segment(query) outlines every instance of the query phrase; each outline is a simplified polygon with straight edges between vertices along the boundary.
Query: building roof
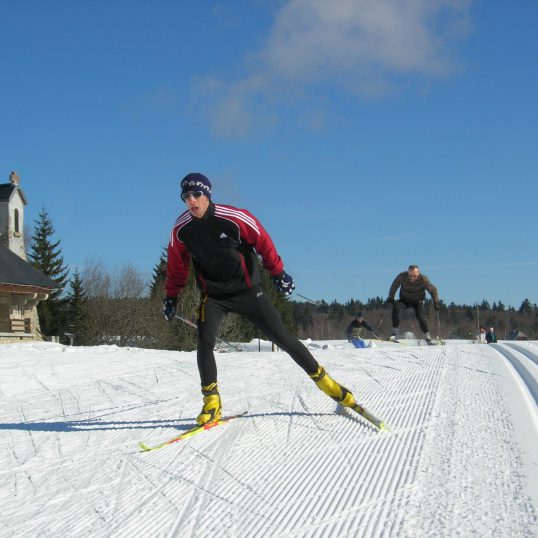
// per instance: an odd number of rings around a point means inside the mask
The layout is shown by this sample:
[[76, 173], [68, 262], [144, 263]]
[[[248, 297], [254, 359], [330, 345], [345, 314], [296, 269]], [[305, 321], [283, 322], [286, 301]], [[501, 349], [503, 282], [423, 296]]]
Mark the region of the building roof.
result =
[[50, 278], [14, 253], [2, 244], [0, 244], [0, 284], [9, 284], [38, 287], [52, 289], [58, 289], [58, 285]]
[[0, 184], [0, 201], [8, 201], [15, 187], [16, 186], [11, 183], [7, 183], [3, 184]]
[[509, 335], [509, 339], [510, 338], [514, 340], [528, 340], [528, 337], [523, 331], [515, 329], [517, 330], [510, 331]]
[[21, 188], [16, 185], [12, 183], [4, 183], [0, 185], [0, 202], [8, 202], [13, 192], [13, 191], [17, 189], [22, 198], [25, 205], [27, 204], [26, 198]]

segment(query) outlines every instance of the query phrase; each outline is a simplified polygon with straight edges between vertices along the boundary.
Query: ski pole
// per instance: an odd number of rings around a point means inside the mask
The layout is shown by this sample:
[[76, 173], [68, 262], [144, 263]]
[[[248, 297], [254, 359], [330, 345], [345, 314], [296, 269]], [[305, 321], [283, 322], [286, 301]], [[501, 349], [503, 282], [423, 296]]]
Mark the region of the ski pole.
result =
[[379, 329], [380, 328], [384, 318], [384, 311], [381, 315], [380, 319], [377, 325], [377, 329]]
[[315, 301], [304, 296], [298, 293], [296, 293], [297, 296], [302, 298], [309, 302], [318, 306], [321, 304], [321, 301]]
[[[176, 314], [175, 317], [195, 329], [198, 329], [198, 325], [193, 322]], [[241, 352], [242, 348], [231, 343], [216, 337], [216, 340], [221, 343], [229, 346], [237, 351]]]
[[437, 322], [438, 330], [438, 338], [442, 343], [441, 333], [440, 318], [439, 311], [436, 311]]

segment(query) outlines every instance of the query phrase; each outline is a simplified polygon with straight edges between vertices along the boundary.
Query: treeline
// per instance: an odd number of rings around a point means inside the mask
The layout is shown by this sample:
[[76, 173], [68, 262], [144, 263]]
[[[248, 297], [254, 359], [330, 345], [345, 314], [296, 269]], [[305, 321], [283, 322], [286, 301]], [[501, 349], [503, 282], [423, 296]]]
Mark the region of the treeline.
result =
[[[168, 322], [164, 320], [162, 309], [166, 263], [166, 254], [164, 250], [156, 264], [149, 280], [133, 266], [128, 264], [111, 271], [98, 262], [87, 262], [84, 267], [70, 270], [64, 262], [60, 241], [53, 241], [54, 228], [46, 210], [42, 210], [35, 224], [28, 254], [29, 261], [57, 283], [58, 289], [47, 301], [39, 302], [38, 309], [42, 334], [49, 336], [59, 336], [61, 342], [76, 345], [95, 345], [110, 344], [174, 350], [193, 350], [196, 346], [196, 335], [192, 327], [178, 320]], [[376, 297], [364, 302], [352, 300], [345, 303], [318, 301], [288, 301], [276, 292], [266, 271], [260, 271], [263, 275], [263, 287], [278, 309], [285, 324], [302, 339], [310, 338], [316, 340], [345, 338], [345, 329], [355, 313], [361, 312], [379, 337], [389, 336], [391, 327], [391, 308], [382, 298]], [[426, 309], [432, 334], [444, 338], [473, 339], [481, 326], [495, 328], [499, 339], [507, 338], [511, 331], [521, 330], [531, 339], [538, 339], [538, 306], [525, 299], [517, 310], [498, 301], [490, 305], [486, 300], [479, 305], [441, 304], [439, 316], [427, 300]], [[222, 340], [233, 342], [245, 342], [264, 336], [247, 321], [233, 314], [225, 316], [219, 335]], [[178, 315], [195, 322], [200, 295], [191, 269], [190, 279], [178, 300]], [[421, 335], [412, 311], [402, 314], [401, 331]]]
[[[458, 305], [452, 302], [448, 305], [441, 301], [439, 312], [434, 311], [432, 300], [426, 300], [426, 312], [431, 334], [446, 339], [475, 339], [480, 327], [494, 328], [499, 339], [509, 339], [514, 332], [521, 331], [530, 339], [538, 339], [538, 306], [525, 298], [519, 307], [506, 306], [500, 301], [490, 303], [484, 299], [480, 305]], [[351, 300], [343, 304], [335, 301], [329, 304], [323, 301], [317, 302], [294, 302], [294, 322], [300, 339], [310, 338], [314, 340], [345, 339], [345, 329], [355, 314], [361, 312], [378, 337], [389, 337], [392, 327], [391, 316], [392, 308], [381, 296], [363, 301]], [[419, 338], [422, 334], [411, 308], [401, 315], [400, 332], [410, 332]], [[364, 330], [364, 337], [370, 337], [369, 332]]]

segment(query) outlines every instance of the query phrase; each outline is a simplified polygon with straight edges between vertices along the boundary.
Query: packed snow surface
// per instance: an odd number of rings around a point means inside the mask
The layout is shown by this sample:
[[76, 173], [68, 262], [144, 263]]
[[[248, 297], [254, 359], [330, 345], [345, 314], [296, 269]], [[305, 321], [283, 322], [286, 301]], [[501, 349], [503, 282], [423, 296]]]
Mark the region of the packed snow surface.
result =
[[57, 344], [17, 344], [0, 346], [0, 500], [2, 537], [116, 536], [241, 537], [405, 537], [460, 536], [537, 537], [538, 467], [538, 415], [537, 410], [538, 342], [526, 342], [485, 345], [449, 341], [445, 346], [419, 346], [416, 342], [382, 343], [363, 350], [344, 342], [304, 342], [332, 376], [353, 391], [358, 401], [388, 423], [389, 431], [378, 431], [356, 414], [337, 408], [287, 355], [255, 341], [244, 352], [218, 353], [219, 381], [225, 416], [247, 414], [193, 437], [152, 452], [140, 452], [138, 442], [154, 445], [191, 428], [202, 404], [195, 352], [170, 352], [110, 346], [68, 347]]

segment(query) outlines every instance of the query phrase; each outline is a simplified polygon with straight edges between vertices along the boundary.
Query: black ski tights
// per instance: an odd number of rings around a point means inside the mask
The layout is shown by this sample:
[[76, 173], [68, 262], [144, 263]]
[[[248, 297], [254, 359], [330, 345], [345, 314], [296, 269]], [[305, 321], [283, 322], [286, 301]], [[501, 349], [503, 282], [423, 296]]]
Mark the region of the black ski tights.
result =
[[209, 296], [203, 293], [198, 314], [198, 338], [197, 361], [202, 385], [207, 385], [217, 381], [217, 368], [213, 349], [215, 345], [217, 332], [225, 314], [229, 312], [236, 313], [246, 318], [265, 334], [275, 344], [290, 355], [297, 364], [309, 374], [317, 372], [318, 363], [308, 350], [284, 325], [277, 310], [261, 288], [256, 287], [236, 294], [221, 296]]
[[416, 317], [420, 327], [423, 333], [427, 333], [429, 330], [427, 322], [425, 318], [425, 310], [423, 301], [411, 301], [399, 299], [393, 306], [392, 313], [392, 324], [394, 328], [399, 327], [400, 321], [400, 313], [408, 308], [413, 308], [415, 312]]

